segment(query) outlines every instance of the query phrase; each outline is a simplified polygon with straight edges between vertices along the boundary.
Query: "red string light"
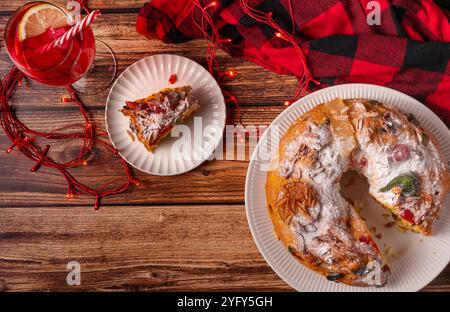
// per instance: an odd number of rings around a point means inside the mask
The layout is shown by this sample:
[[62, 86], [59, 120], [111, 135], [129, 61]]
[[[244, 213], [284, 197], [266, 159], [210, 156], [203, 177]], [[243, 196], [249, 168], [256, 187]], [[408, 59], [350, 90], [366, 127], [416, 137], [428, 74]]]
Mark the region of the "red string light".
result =
[[236, 71], [232, 70], [227, 70], [226, 73], [227, 76], [231, 78], [233, 78], [237, 75]]
[[140, 186], [141, 185], [140, 182], [134, 179], [130, 179], [130, 183], [132, 183], [137, 186]]
[[[19, 149], [25, 157], [35, 162], [31, 171], [35, 172], [42, 166], [57, 170], [64, 178], [68, 185], [67, 199], [73, 199], [75, 195], [86, 196], [95, 196], [95, 209], [99, 209], [101, 198], [123, 192], [129, 187], [131, 183], [138, 185], [139, 183], [133, 178], [132, 173], [125, 160], [120, 157], [117, 150], [109, 144], [99, 138], [108, 136], [106, 132], [98, 128], [90, 121], [88, 112], [77, 96], [76, 91], [70, 86], [66, 87], [70, 97], [78, 108], [84, 119], [84, 124], [71, 125], [49, 132], [41, 132], [30, 129], [16, 117], [9, 103], [15, 89], [19, 87], [24, 76], [15, 66], [5, 77], [0, 83], [0, 124], [5, 133], [13, 144], [7, 149], [7, 153], [11, 153], [14, 148]], [[121, 164], [125, 175], [125, 181], [120, 185], [114, 188], [106, 189], [106, 186], [95, 189], [83, 184], [72, 175], [69, 170], [80, 165], [87, 165], [87, 160], [92, 154], [93, 146], [101, 145], [110, 151], [114, 156], [119, 158]], [[82, 140], [80, 151], [73, 159], [66, 162], [60, 163], [47, 156], [50, 146], [46, 144], [43, 149], [33, 140], [37, 137], [53, 140], [58, 140], [77, 139]], [[107, 184], [118, 183], [118, 179]], [[68, 132], [71, 128], [74, 132]]]
[[66, 197], [68, 197], [66, 198], [70, 200], [74, 198], [73, 188], [70, 184], [68, 190]]
[[273, 18], [273, 12], [264, 12], [254, 8], [249, 5], [249, 0], [241, 0], [240, 4], [245, 14], [246, 14], [255, 20], [269, 26], [275, 30], [275, 36], [288, 42], [293, 46], [298, 56], [303, 68], [303, 71], [301, 75], [297, 77], [298, 81], [298, 86], [295, 95], [293, 99], [284, 103], [289, 105], [308, 93], [309, 87], [309, 83], [312, 82], [319, 86], [319, 81], [315, 80], [309, 70], [306, 59], [297, 41], [294, 37], [295, 27], [295, 22], [294, 18], [292, 0], [288, 0], [289, 12], [291, 20], [292, 28], [290, 33], [277, 24]]
[[61, 101], [66, 103], [73, 102], [73, 99], [71, 97], [63, 96], [61, 99]]
[[[298, 85], [293, 99], [283, 102], [287, 107], [301, 97], [307, 94], [309, 89], [309, 83], [312, 82], [319, 86], [320, 82], [314, 79], [308, 68], [306, 59], [300, 46], [294, 37], [295, 29], [295, 23], [292, 0], [288, 0], [289, 11], [292, 28], [289, 32], [281, 27], [273, 18], [273, 12], [264, 12], [250, 6], [249, 0], [241, 0], [240, 4], [245, 14], [257, 21], [262, 23], [274, 29], [276, 37], [286, 41], [293, 46], [298, 56], [303, 68], [302, 74], [297, 77], [298, 81]], [[193, 13], [192, 16], [193, 22], [200, 30], [204, 38], [209, 41], [206, 54], [208, 69], [216, 78], [221, 86], [220, 79], [223, 77], [234, 78], [237, 73], [233, 70], [228, 70], [222, 73], [216, 59], [216, 53], [221, 44], [229, 44], [233, 41], [229, 38], [220, 38], [218, 30], [214, 23], [211, 15], [207, 10], [216, 6], [218, 2], [212, 1], [204, 7], [199, 0], [190, 0], [200, 12], [201, 16], [200, 22], [196, 20]], [[228, 103], [233, 103], [237, 109], [238, 123], [242, 125], [240, 107], [236, 98], [230, 93], [222, 89]]]
[[208, 9], [212, 7], [214, 7], [218, 4], [217, 3], [216, 1], [213, 1], [207, 5], [203, 8], [204, 10]]
[[49, 151], [50, 147], [49, 145], [46, 145], [43, 150], [41, 155], [42, 158], [38, 160], [36, 164], [32, 167], [31, 172], [35, 172], [39, 169], [42, 164], [44, 157], [46, 157], [47, 152]]
[[222, 87], [222, 77], [235, 78], [236, 72], [232, 70], [222, 72], [216, 58], [216, 54], [219, 47], [224, 44], [229, 44], [233, 41], [229, 38], [220, 38], [218, 30], [214, 23], [211, 15], [207, 10], [211, 8], [216, 7], [218, 3], [216, 1], [212, 1], [204, 7], [199, 0], [190, 0], [200, 12], [201, 16], [200, 22], [195, 19], [195, 14], [192, 14], [192, 19], [194, 23], [202, 33], [203, 37], [208, 41], [208, 45], [206, 53], [207, 64], [209, 72], [215, 77], [219, 84], [226, 99], [226, 103], [233, 103], [236, 108], [238, 123], [242, 125], [241, 116], [241, 110], [236, 97]]

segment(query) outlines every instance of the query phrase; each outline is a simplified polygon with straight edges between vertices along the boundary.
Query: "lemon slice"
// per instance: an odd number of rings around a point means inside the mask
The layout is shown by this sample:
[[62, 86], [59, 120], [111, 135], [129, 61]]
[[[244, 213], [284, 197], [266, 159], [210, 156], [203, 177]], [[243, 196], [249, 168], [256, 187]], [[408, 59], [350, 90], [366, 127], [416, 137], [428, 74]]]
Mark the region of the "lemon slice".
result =
[[32, 38], [40, 35], [46, 32], [50, 28], [57, 29], [69, 25], [67, 19], [66, 15], [64, 11], [58, 7], [48, 3], [44, 3], [31, 7], [22, 18], [18, 26], [18, 38], [20, 42], [28, 38]]

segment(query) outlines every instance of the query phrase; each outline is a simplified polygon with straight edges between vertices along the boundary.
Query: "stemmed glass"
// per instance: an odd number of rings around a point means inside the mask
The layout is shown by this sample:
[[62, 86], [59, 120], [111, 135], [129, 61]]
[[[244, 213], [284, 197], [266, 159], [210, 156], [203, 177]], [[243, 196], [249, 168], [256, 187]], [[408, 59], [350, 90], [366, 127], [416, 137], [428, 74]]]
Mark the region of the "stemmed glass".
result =
[[47, 2], [31, 2], [18, 9], [8, 21], [5, 32], [6, 47], [10, 57], [17, 67], [28, 77], [38, 82], [53, 86], [65, 86], [70, 85], [80, 93], [94, 94], [106, 89], [114, 79], [116, 71], [116, 64], [114, 55], [109, 47], [101, 41], [95, 40], [91, 27], [86, 27], [69, 41], [62, 45], [54, 47], [44, 53], [40, 48], [44, 45], [53, 41], [68, 31], [73, 23], [71, 17], [65, 9]]

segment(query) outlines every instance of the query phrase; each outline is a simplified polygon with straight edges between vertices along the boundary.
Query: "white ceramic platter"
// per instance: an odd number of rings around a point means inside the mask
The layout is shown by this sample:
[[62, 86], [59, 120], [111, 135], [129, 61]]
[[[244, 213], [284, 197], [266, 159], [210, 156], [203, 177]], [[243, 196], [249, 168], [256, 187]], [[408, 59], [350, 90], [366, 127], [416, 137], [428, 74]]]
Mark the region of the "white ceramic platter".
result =
[[446, 199], [441, 217], [433, 226], [434, 236], [426, 237], [412, 233], [403, 233], [395, 226], [391, 228], [384, 227], [386, 220], [382, 217], [383, 211], [369, 196], [364, 182], [355, 184], [345, 191], [362, 201], [362, 214], [366, 219], [369, 227], [374, 227], [382, 234], [382, 238], [376, 240], [381, 250], [397, 257], [387, 257], [392, 269], [392, 277], [384, 288], [369, 287], [365, 288], [354, 287], [329, 281], [325, 278], [303, 266], [294, 259], [280, 241], [276, 239], [270, 219], [267, 212], [264, 187], [266, 180], [266, 169], [269, 161], [277, 148], [277, 142], [272, 142], [273, 129], [278, 127], [281, 137], [296, 119], [319, 104], [339, 97], [344, 99], [355, 98], [373, 99], [398, 108], [405, 112], [414, 114], [423, 127], [431, 131], [437, 138], [447, 161], [450, 160], [450, 131], [440, 119], [422, 103], [400, 92], [388, 88], [365, 84], [347, 84], [330, 87], [313, 93], [294, 103], [279, 115], [263, 135], [253, 154], [247, 175], [245, 195], [247, 217], [253, 237], [262, 255], [276, 273], [291, 286], [299, 291], [411, 291], [418, 291], [428, 284], [448, 265], [450, 258], [450, 195]]

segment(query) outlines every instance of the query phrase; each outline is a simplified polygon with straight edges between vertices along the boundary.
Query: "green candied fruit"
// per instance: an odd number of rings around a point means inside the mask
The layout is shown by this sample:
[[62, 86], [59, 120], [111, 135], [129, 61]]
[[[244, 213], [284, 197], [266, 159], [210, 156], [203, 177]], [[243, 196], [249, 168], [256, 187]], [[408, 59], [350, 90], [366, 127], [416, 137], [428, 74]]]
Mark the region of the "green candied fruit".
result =
[[426, 133], [422, 131], [421, 134], [421, 143], [423, 144], [427, 144], [429, 140], [429, 136]]
[[419, 180], [415, 173], [411, 172], [409, 173], [405, 173], [398, 176], [393, 179], [384, 187], [379, 190], [381, 192], [385, 192], [389, 191], [393, 188], [396, 187], [400, 187], [403, 195], [410, 196], [417, 196], [420, 188], [420, 185]]

